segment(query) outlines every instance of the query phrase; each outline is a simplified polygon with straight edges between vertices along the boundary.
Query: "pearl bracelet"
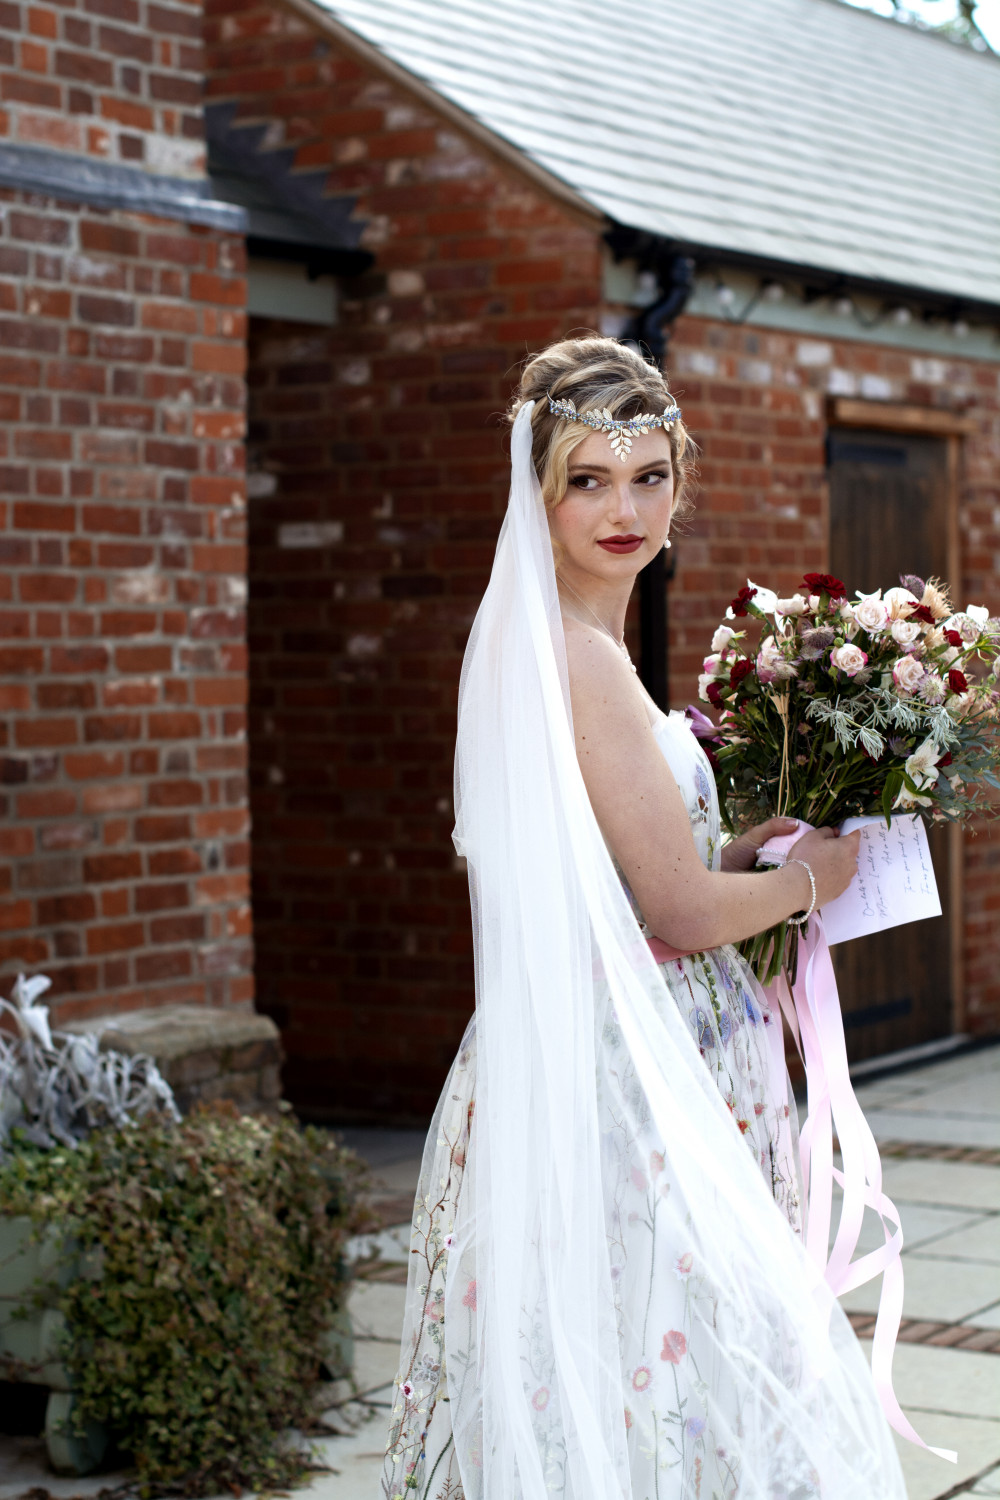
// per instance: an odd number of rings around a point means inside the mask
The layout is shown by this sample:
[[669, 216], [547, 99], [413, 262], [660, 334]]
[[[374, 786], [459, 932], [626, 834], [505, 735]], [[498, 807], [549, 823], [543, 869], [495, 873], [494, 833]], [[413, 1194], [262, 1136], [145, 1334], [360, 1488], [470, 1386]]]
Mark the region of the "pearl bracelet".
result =
[[806, 869], [811, 889], [811, 901], [807, 910], [801, 916], [789, 916], [786, 920], [788, 924], [798, 926], [804, 924], [812, 914], [816, 906], [817, 894], [815, 878], [809, 864], [799, 859], [790, 859], [786, 861], [786, 866], [793, 863], [799, 864]]

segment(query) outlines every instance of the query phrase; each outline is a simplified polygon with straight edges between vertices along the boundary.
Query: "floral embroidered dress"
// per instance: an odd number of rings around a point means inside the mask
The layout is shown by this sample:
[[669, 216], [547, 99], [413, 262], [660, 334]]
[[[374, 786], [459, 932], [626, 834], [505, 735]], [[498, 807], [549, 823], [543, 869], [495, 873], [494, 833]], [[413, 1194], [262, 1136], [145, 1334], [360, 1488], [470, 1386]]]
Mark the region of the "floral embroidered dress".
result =
[[[669, 1189], [662, 1157], [645, 1133], [650, 1114], [610, 1003], [597, 1020], [607, 1241], [618, 1318], [623, 1404], [634, 1500], [729, 1499], [739, 1494], [738, 1414], [729, 1414], [722, 1444], [712, 1379], [709, 1295], [699, 1282], [698, 1246], [657, 1239], [657, 1206]], [[455, 1326], [454, 1295], [447, 1327], [444, 1318], [446, 1277], [463, 1275], [462, 1264], [448, 1265], [461, 1188], [475, 1151], [476, 1019], [471, 1020], [428, 1133], [414, 1210], [406, 1319], [382, 1484], [383, 1500], [464, 1500], [462, 1464], [476, 1464], [477, 1454], [456, 1454], [449, 1414], [449, 1382], [473, 1380], [468, 1329]], [[768, 1032], [778, 1024], [749, 970], [731, 946], [661, 964], [668, 994], [689, 1025], [699, 1050], [783, 1214], [797, 1231], [801, 1226], [791, 1094], [784, 1068], [776, 1078]], [[656, 712], [653, 730], [685, 800], [698, 853], [709, 869], [721, 868], [720, 821], [715, 785], [706, 758], [682, 714]], [[544, 1419], [550, 1397], [543, 1368], [530, 1399], [544, 1452]], [[789, 1474], [787, 1493], [806, 1500], [819, 1494], [808, 1473]], [[468, 1278], [459, 1306], [468, 1320], [476, 1314], [476, 1282]], [[720, 1225], [720, 1235], [739, 1232], [739, 1225]]]

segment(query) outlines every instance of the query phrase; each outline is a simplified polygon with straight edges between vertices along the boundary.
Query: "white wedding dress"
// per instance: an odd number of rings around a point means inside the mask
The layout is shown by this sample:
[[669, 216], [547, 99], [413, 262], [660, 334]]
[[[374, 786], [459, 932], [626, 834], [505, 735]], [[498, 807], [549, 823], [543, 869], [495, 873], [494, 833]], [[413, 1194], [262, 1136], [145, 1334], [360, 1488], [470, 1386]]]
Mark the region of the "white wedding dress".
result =
[[[545, 509], [531, 459], [531, 403], [523, 405], [512, 428], [512, 490], [488, 586], [462, 664], [456, 749], [456, 847], [468, 859], [477, 1007], [430, 1127], [414, 1213], [402, 1352], [382, 1484], [383, 1500], [872, 1500], [905, 1500], [901, 1471], [861, 1347], [801, 1240], [793, 1122], [777, 1026], [756, 983], [730, 946], [656, 965], [594, 817], [575, 751], [564, 636]], [[707, 867], [719, 868], [719, 814], [708, 762], [682, 718], [651, 711], [651, 725], [685, 799], [697, 848]]]
[[[659, 1234], [658, 1209], [669, 1189], [662, 1154], [647, 1136], [649, 1119], [631, 1060], [610, 1008], [599, 1018], [601, 1070], [616, 1086], [601, 1089], [607, 1250], [615, 1285], [621, 1355], [621, 1398], [629, 1434], [629, 1461], [635, 1500], [725, 1496], [739, 1492], [740, 1452], [718, 1444], [693, 1390], [711, 1379], [711, 1351], [700, 1352], [698, 1328], [703, 1317], [696, 1245]], [[464, 1272], [449, 1259], [462, 1189], [475, 1152], [476, 1019], [471, 1020], [448, 1078], [428, 1134], [413, 1218], [406, 1322], [383, 1484], [384, 1500], [463, 1500], [462, 1467], [475, 1457], [456, 1453], [449, 1417], [447, 1377], [475, 1379], [466, 1364], [470, 1329], [444, 1317], [446, 1279]], [[778, 1024], [751, 972], [731, 946], [661, 964], [666, 984], [665, 1002], [677, 1005], [780, 1210], [796, 1230], [800, 1229], [800, 1199], [794, 1149], [794, 1110], [786, 1074], [775, 1080], [766, 1029]], [[685, 800], [698, 853], [708, 868], [720, 867], [720, 821], [714, 779], [703, 751], [680, 713], [661, 714], [650, 705], [654, 732]], [[539, 1368], [531, 1402], [541, 1422], [549, 1400], [545, 1368]], [[467, 1277], [460, 1304], [471, 1317], [476, 1307], [476, 1280]], [[720, 1235], [739, 1233], [739, 1225], [719, 1222]], [[799, 1477], [801, 1499], [819, 1493]], [[631, 1104], [630, 1117], [615, 1107], [624, 1094]]]

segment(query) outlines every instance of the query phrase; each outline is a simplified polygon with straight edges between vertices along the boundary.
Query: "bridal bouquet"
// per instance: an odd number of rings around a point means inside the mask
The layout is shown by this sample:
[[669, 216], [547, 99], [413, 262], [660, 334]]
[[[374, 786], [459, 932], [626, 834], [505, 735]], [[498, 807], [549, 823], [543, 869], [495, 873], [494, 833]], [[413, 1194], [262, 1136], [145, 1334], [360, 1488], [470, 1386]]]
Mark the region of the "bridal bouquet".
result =
[[[813, 825], [838, 824], [849, 816], [919, 812], [935, 821], [968, 819], [975, 811], [988, 811], [989, 788], [997, 789], [1000, 621], [976, 604], [956, 612], [942, 583], [904, 575], [899, 586], [849, 598], [845, 585], [832, 575], [809, 573], [799, 591], [787, 599], [749, 581], [732, 602], [716, 632], [699, 681], [699, 697], [722, 712], [718, 727], [701, 714], [694, 725], [715, 769], [724, 826], [733, 834], [772, 815], [797, 817]], [[761, 981], [771, 983], [784, 964], [794, 973], [796, 929], [783, 924], [740, 945]]]

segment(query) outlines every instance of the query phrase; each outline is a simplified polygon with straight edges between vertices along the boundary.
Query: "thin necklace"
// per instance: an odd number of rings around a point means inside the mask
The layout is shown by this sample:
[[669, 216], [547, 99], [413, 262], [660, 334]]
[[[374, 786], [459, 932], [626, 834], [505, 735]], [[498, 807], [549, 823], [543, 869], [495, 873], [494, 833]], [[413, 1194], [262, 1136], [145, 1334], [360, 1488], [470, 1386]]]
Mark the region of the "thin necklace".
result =
[[632, 661], [624, 640], [624, 631], [621, 639], [616, 638], [613, 634], [586, 602], [568, 582], [563, 576], [557, 575], [559, 581], [583, 606], [593, 618], [603, 632], [608, 635], [622, 654], [633, 672], [638, 671]]

